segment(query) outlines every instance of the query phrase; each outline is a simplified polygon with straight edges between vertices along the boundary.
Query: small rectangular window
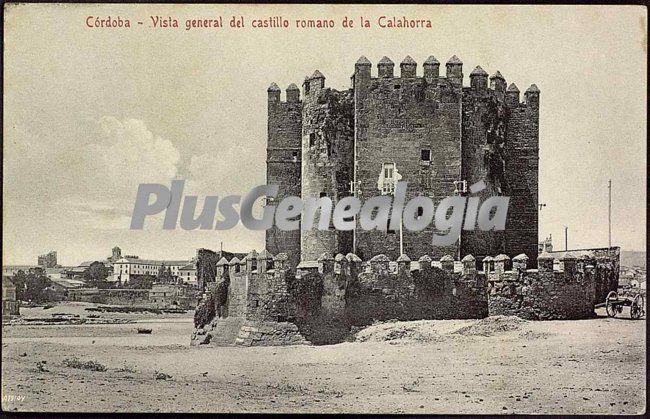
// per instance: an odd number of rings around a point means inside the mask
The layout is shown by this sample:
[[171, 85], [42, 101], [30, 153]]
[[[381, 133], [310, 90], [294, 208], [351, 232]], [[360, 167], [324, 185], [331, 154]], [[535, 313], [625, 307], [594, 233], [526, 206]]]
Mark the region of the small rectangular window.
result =
[[382, 194], [391, 194], [394, 192], [395, 184], [396, 180], [394, 179], [395, 175], [395, 167], [394, 163], [383, 163], [381, 186]]
[[309, 136], [309, 147], [313, 147], [315, 144], [316, 138], [316, 134], [312, 132]]
[[431, 150], [429, 149], [422, 149], [421, 152], [421, 160], [426, 162], [430, 162], [431, 160]]
[[422, 207], [418, 207], [417, 210], [417, 218], [419, 218], [423, 216], [423, 209]]
[[464, 180], [460, 181], [455, 181], [454, 180], [455, 190], [454, 192], [458, 194], [465, 193], [467, 192], [467, 182]]
[[320, 192], [319, 196], [320, 198], [324, 197], [327, 197], [327, 193], [325, 192]]
[[293, 151], [292, 154], [293, 162], [297, 162], [298, 158], [298, 153], [297, 151]]

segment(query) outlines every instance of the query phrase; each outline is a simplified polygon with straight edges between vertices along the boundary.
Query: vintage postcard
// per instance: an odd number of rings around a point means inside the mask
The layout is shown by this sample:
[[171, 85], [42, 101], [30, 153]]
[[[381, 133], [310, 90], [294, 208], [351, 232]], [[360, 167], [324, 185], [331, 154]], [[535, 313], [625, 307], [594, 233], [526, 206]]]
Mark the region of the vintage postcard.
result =
[[643, 414], [646, 410], [647, 9], [642, 6], [352, 5], [6, 3], [4, 7], [2, 273], [2, 411], [7, 412], [292, 413], [453, 414]]

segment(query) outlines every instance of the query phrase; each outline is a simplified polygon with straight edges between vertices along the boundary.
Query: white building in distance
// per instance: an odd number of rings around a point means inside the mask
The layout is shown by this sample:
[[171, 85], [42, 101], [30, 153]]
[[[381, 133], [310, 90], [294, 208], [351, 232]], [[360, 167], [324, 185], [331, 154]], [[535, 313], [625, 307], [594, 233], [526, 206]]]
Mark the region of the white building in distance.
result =
[[[179, 279], [180, 270], [193, 262], [190, 260], [155, 260], [141, 259], [137, 257], [126, 256], [113, 263], [113, 281], [120, 281], [127, 284], [131, 278], [136, 276], [149, 275], [156, 277], [163, 265], [165, 270], [169, 268], [171, 272], [171, 276], [175, 279]], [[194, 280], [196, 281], [196, 274], [194, 274]]]

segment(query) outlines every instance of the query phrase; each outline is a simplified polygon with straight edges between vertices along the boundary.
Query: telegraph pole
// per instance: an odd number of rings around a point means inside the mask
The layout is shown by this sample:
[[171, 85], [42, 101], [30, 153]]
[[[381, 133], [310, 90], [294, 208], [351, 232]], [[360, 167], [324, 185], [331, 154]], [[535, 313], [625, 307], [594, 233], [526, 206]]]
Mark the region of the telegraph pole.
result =
[[611, 178], [608, 182], [608, 250], [611, 251]]
[[568, 251], [568, 226], [564, 226], [565, 240], [565, 251]]

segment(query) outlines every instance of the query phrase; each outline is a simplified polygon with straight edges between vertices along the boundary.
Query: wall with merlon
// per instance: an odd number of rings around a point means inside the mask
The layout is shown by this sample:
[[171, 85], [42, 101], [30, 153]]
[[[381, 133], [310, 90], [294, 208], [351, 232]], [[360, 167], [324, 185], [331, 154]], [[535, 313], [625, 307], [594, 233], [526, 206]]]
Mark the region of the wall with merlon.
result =
[[577, 319], [594, 317], [594, 305], [599, 302], [596, 290], [611, 287], [608, 263], [598, 263], [594, 260], [567, 258], [554, 259], [550, 254], [541, 254], [537, 260], [538, 269], [527, 269], [526, 264], [500, 273], [494, 272], [488, 273], [488, 298], [490, 315], [514, 315], [522, 318], [536, 320]]
[[[577, 258], [577, 265], [580, 270], [592, 265], [596, 269], [594, 270], [596, 291], [595, 296], [595, 302], [600, 303], [605, 302], [607, 294], [611, 291], [618, 291], [620, 270], [620, 247], [607, 248], [573, 249], [568, 252]], [[554, 252], [549, 252], [549, 254], [559, 261], [559, 258], [567, 251], [558, 251]]]
[[[356, 120], [357, 179], [362, 200], [379, 195], [378, 181], [384, 163], [394, 163], [403, 181], [408, 182], [407, 201], [418, 195], [431, 196], [436, 206], [445, 196], [454, 196], [455, 182], [461, 178], [461, 106], [462, 94], [460, 85], [444, 77], [393, 77], [389, 71], [380, 69], [379, 77], [373, 78], [367, 67], [360, 68], [357, 64], [354, 80]], [[375, 255], [384, 254], [395, 260], [399, 255], [399, 229], [387, 234], [383, 231], [358, 229], [356, 237], [356, 252], [360, 257], [368, 259]], [[415, 257], [427, 254], [437, 257], [447, 254], [457, 255], [458, 245], [443, 247], [431, 245], [434, 227], [431, 223], [424, 231], [412, 232], [404, 229], [404, 252]], [[431, 150], [431, 162], [421, 161], [421, 153], [423, 149]]]
[[[511, 198], [505, 231], [463, 231], [457, 244], [445, 247], [432, 246], [433, 223], [421, 232], [404, 231], [404, 252], [415, 257], [428, 254], [436, 258], [449, 253], [459, 258], [471, 253], [480, 259], [484, 255], [504, 253], [511, 257], [521, 253], [530, 254], [533, 263], [536, 256], [538, 212], [539, 89], [533, 85], [525, 92], [522, 102], [516, 85], [506, 89], [506, 81], [498, 71], [488, 79], [487, 72], [477, 67], [470, 75], [470, 87], [463, 87], [463, 63], [454, 55], [446, 64], [445, 76], [440, 75], [440, 63], [432, 56], [423, 65], [424, 78], [417, 76], [418, 64], [408, 56], [400, 64], [400, 77], [395, 75], [395, 64], [385, 56], [377, 65], [375, 78], [372, 63], [362, 56], [355, 65], [351, 89], [340, 92], [326, 87], [325, 78], [318, 70], [303, 83], [303, 96], [293, 84], [287, 92], [287, 100], [282, 102], [280, 89], [274, 83], [268, 90], [269, 131], [267, 181], [281, 185], [278, 201], [289, 194], [311, 197], [329, 196], [335, 205], [341, 197], [351, 195], [350, 183], [355, 177], [355, 148], [358, 195], [362, 200], [379, 195], [378, 180], [384, 163], [394, 163], [403, 180], [408, 182], [407, 200], [419, 195], [431, 197], [437, 205], [444, 197], [456, 195], [455, 181], [466, 180], [467, 186], [484, 179], [488, 188], [478, 194], [465, 194], [483, 199], [500, 194]], [[322, 252], [345, 253], [354, 249], [352, 232], [308, 230], [283, 232], [274, 227], [266, 233], [266, 248], [273, 253], [287, 252], [292, 262], [315, 260]], [[367, 259], [382, 253], [394, 259], [399, 256], [399, 232], [356, 229], [356, 254]], [[422, 150], [431, 150], [431, 162], [421, 160]]]
[[[267, 153], [267, 160], [266, 185], [279, 185], [279, 192], [276, 198], [268, 201], [275, 204], [288, 196], [300, 196], [301, 190], [301, 167], [302, 153], [301, 149], [302, 133], [302, 103], [299, 89], [287, 91], [287, 101], [281, 101], [279, 89], [275, 90], [273, 85], [269, 90], [268, 95]], [[274, 226], [266, 232], [265, 241], [267, 249], [274, 254], [285, 252], [291, 255], [295, 262], [299, 261], [300, 247], [300, 230], [288, 231], [283, 231]]]
[[537, 252], [538, 230], [538, 184], [539, 162], [539, 92], [534, 101], [527, 92], [527, 103], [511, 103], [508, 107], [508, 117], [505, 142], [505, 176], [506, 186], [503, 193], [510, 198], [508, 217], [505, 232], [505, 253], [512, 257], [517, 254], [524, 253], [531, 256], [531, 263], [535, 262]]
[[222, 279], [209, 284], [208, 293], [214, 293], [227, 286], [228, 299], [213, 298], [215, 308], [216, 318], [204, 320], [193, 336], [204, 341], [209, 334], [229, 334], [227, 339], [215, 339], [221, 344], [260, 345], [278, 345], [304, 343], [326, 344], [344, 341], [352, 328], [392, 319], [402, 320], [483, 318], [489, 315], [512, 315], [534, 320], [587, 318], [593, 316], [598, 293], [607, 291], [615, 285], [610, 269], [618, 263], [616, 254], [609, 255], [599, 254], [591, 258], [563, 255], [557, 260], [547, 254], [542, 254], [537, 261], [538, 269], [529, 269], [529, 258], [523, 254], [511, 259], [504, 253], [477, 263], [473, 256], [467, 255], [459, 262], [447, 254], [435, 263], [426, 254], [413, 263], [405, 254], [395, 261], [382, 254], [364, 262], [354, 254], [332, 256], [324, 253], [316, 262], [302, 263], [295, 269], [289, 265], [287, 254], [271, 255], [265, 251], [259, 254], [252, 252], [241, 261], [232, 260], [227, 278], [219, 268], [217, 275]]

